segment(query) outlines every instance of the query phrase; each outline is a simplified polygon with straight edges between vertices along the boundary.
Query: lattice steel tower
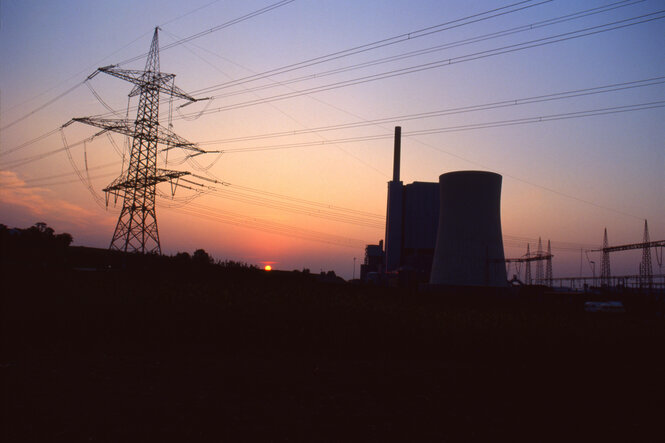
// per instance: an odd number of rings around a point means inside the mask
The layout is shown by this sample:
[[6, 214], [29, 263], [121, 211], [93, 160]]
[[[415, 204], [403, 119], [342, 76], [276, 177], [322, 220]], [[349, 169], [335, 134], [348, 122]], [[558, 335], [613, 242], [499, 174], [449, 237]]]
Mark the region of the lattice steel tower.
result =
[[651, 287], [653, 283], [653, 273], [651, 257], [650, 239], [649, 234], [647, 220], [645, 220], [644, 227], [643, 245], [642, 252], [642, 260], [639, 267], [640, 275], [641, 287]]
[[553, 271], [552, 264], [551, 243], [551, 242], [548, 238], [547, 248], [547, 252], [546, 267], [545, 276], [546, 284], [550, 287], [552, 287]]
[[604, 233], [602, 253], [601, 266], [601, 286], [606, 285], [610, 285], [611, 281], [610, 258], [609, 246], [608, 239], [607, 230], [605, 227]]
[[88, 78], [91, 78], [100, 71], [135, 84], [128, 96], [139, 96], [137, 115], [133, 124], [127, 120], [107, 119], [92, 117], [76, 118], [72, 120], [101, 128], [105, 131], [114, 131], [132, 137], [128, 169], [104, 190], [107, 194], [107, 203], [109, 194], [123, 198], [123, 206], [110, 245], [110, 249], [132, 252], [161, 254], [161, 250], [155, 208], [156, 185], [161, 182], [168, 181], [177, 183], [178, 178], [189, 173], [157, 168], [157, 143], [165, 143], [168, 149], [176, 147], [188, 149], [203, 153], [196, 145], [185, 140], [159, 124], [159, 97], [161, 93], [193, 102], [197, 100], [174, 86], [174, 74], [160, 73], [158, 34], [159, 27], [155, 29], [144, 71], [120, 69], [115, 65], [100, 68]]

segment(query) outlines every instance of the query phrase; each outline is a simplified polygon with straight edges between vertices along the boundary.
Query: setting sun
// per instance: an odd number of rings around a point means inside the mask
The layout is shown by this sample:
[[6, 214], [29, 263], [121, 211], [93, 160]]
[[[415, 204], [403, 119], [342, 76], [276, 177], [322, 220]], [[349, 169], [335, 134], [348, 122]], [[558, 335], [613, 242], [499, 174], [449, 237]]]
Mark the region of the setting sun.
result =
[[266, 265], [264, 268], [265, 271], [271, 271], [272, 268], [271, 265]]

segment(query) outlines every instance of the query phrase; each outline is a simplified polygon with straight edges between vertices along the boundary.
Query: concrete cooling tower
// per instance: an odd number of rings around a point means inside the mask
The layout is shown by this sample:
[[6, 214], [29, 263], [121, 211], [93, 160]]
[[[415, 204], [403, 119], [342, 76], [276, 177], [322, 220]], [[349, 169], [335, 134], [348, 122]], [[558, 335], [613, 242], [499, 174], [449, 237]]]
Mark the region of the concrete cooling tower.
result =
[[501, 175], [482, 171], [459, 171], [444, 174], [439, 177], [440, 195], [440, 206], [438, 230], [430, 281], [434, 285], [477, 286], [506, 287], [507, 283], [502, 236], [500, 215]]

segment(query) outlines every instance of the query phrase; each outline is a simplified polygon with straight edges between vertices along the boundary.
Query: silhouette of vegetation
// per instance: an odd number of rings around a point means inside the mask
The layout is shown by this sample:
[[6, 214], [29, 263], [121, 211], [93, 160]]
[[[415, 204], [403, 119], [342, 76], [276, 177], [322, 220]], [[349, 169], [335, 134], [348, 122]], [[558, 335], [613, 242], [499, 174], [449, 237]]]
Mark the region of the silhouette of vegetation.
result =
[[4, 380], [3, 441], [98, 441], [157, 440], [202, 441], [590, 441], [663, 441], [665, 355], [660, 351], [665, 338], [662, 318], [635, 308], [640, 298], [625, 299], [627, 314], [587, 314], [582, 311], [583, 298], [544, 293], [539, 287], [504, 295], [460, 288], [443, 294], [377, 286], [325, 283], [317, 273], [266, 271], [238, 262], [195, 264], [194, 255], [211, 258], [206, 252], [178, 253], [174, 257], [144, 256], [69, 246], [67, 257], [71, 267], [33, 267], [28, 263], [3, 268], [0, 317], [0, 370]]
[[192, 257], [193, 262], [198, 265], [209, 265], [213, 263], [214, 261], [204, 249], [197, 249], [194, 253]]
[[27, 229], [9, 228], [5, 224], [0, 224], [0, 261], [3, 265], [16, 264], [27, 264], [32, 266], [51, 267], [63, 267], [66, 262], [65, 252], [74, 239], [69, 233], [55, 234], [54, 230], [45, 223], [39, 222]]

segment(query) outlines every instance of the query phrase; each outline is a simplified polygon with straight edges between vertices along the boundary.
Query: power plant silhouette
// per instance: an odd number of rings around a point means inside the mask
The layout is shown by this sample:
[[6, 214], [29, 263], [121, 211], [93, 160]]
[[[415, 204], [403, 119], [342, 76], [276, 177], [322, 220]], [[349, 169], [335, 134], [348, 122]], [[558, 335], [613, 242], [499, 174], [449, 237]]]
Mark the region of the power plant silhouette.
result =
[[[405, 185], [400, 181], [401, 127], [395, 127], [393, 180], [388, 183], [385, 252], [381, 251], [382, 244], [368, 246], [365, 264], [361, 266], [361, 279], [377, 278], [379, 274], [400, 274], [409, 281], [426, 282], [435, 285], [506, 287], [506, 277], [500, 215], [501, 175], [480, 171], [458, 171], [441, 175], [438, 182], [416, 182]], [[386, 259], [382, 264], [379, 255], [383, 253]]]
[[439, 222], [435, 252], [430, 279], [430, 284], [464, 286], [482, 286], [501, 287], [506, 286], [506, 276], [500, 214], [500, 202], [502, 177], [498, 174], [480, 171], [459, 171], [441, 175], [439, 179], [440, 185], [440, 201]]
[[[396, 280], [401, 284], [427, 283], [432, 287], [490, 287], [499, 288], [509, 286], [506, 264], [525, 265], [524, 282], [514, 275], [511, 283], [552, 286], [556, 283], [568, 283], [570, 288], [598, 284], [602, 287], [627, 287], [650, 288], [664, 285], [665, 279], [661, 273], [654, 276], [651, 258], [651, 249], [661, 247], [661, 254], [656, 250], [656, 262], [662, 267], [662, 251], [665, 241], [650, 241], [647, 222], [644, 223], [644, 242], [625, 245], [609, 246], [605, 230], [603, 246], [586, 252], [602, 252], [602, 267], [600, 277], [567, 277], [553, 278], [552, 265], [552, 246], [548, 239], [546, 252], [539, 238], [537, 251], [531, 252], [528, 243], [526, 255], [516, 258], [506, 258], [504, 252], [500, 210], [502, 176], [493, 172], [479, 171], [456, 171], [441, 174], [438, 182], [415, 182], [404, 185], [400, 178], [401, 146], [401, 127], [396, 126], [394, 136], [393, 179], [388, 183], [385, 240], [376, 245], [367, 245], [360, 275], [361, 281], [374, 282]], [[642, 260], [639, 267], [639, 276], [611, 276], [609, 252], [642, 249]], [[532, 278], [531, 265], [536, 262], [535, 282]]]

